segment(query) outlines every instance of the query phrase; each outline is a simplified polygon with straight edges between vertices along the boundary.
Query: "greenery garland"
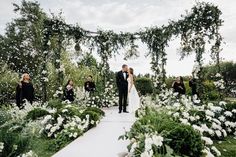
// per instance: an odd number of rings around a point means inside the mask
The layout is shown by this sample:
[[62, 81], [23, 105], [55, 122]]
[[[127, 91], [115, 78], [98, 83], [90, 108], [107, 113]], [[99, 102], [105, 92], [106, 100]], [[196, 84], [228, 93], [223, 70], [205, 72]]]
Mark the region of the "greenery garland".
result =
[[[170, 21], [168, 25], [166, 26], [148, 28], [134, 33], [123, 33], [125, 32], [116, 33], [113, 31], [104, 31], [100, 30], [96, 32], [87, 31], [81, 28], [77, 25], [75, 26], [66, 24], [62, 21], [57, 21], [56, 25], [45, 24], [45, 26], [51, 34], [61, 27], [60, 34], [65, 34], [65, 40], [66, 39], [73, 39], [77, 44], [77, 49], [80, 49], [80, 44], [85, 44], [93, 49], [97, 48], [97, 52], [101, 59], [101, 72], [104, 77], [104, 83], [106, 80], [105, 76], [109, 70], [108, 60], [114, 55], [119, 54], [118, 50], [121, 48], [125, 48], [129, 47], [129, 49], [125, 54], [125, 58], [138, 57], [138, 45], [135, 44], [135, 40], [139, 39], [148, 46], [149, 51], [147, 55], [151, 56], [152, 61], [151, 62], [156, 80], [159, 80], [159, 84], [164, 84], [166, 75], [165, 67], [167, 59], [165, 49], [172, 37], [180, 37], [181, 41], [180, 46], [180, 54], [182, 58], [194, 52], [196, 55], [195, 62], [198, 62], [199, 70], [197, 73], [199, 84], [199, 92], [203, 92], [202, 81], [203, 83], [202, 70], [202, 55], [206, 52], [205, 47], [208, 42], [211, 46], [211, 56], [218, 66], [220, 61], [219, 56], [222, 38], [219, 32], [219, 29], [223, 22], [220, 18], [221, 12], [217, 7], [210, 3], [201, 2], [203, 3], [197, 3], [186, 16], [182, 15], [180, 20], [176, 21]], [[48, 40], [49, 36], [45, 36], [43, 40]], [[52, 23], [55, 23], [55, 19], [51, 19]], [[59, 41], [60, 46], [62, 41]], [[57, 27], [56, 30], [53, 26]], [[214, 44], [210, 44], [213, 42], [214, 40]], [[59, 38], [63, 40], [64, 38]]]

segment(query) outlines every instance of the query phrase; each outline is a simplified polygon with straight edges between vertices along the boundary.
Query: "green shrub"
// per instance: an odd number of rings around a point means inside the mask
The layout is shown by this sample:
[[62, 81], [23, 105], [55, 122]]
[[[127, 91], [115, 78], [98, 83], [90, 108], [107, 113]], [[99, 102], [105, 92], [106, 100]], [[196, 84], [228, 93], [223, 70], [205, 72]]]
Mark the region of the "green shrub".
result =
[[9, 114], [5, 111], [4, 110], [0, 110], [0, 126], [4, 124], [6, 122], [10, 120], [11, 118], [10, 114]]
[[201, 139], [201, 135], [197, 132], [190, 126], [179, 124], [175, 126], [173, 126], [173, 128], [166, 136], [166, 138], [171, 139], [169, 143], [168, 141], [168, 145], [177, 153], [181, 155], [185, 155], [193, 157], [197, 157], [201, 156], [204, 146]]
[[1, 74], [0, 81], [0, 103], [8, 102], [10, 100], [15, 99], [15, 94], [17, 83], [18, 81], [19, 83], [18, 74], [10, 70], [9, 70], [7, 66], [1, 63], [0, 64], [1, 67], [0, 72], [0, 76]]
[[101, 116], [104, 116], [105, 114], [105, 112], [98, 108], [94, 107], [88, 107], [88, 109], [87, 107], [85, 111], [92, 111], [97, 113]]
[[142, 77], [141, 78], [137, 78], [135, 81], [136, 87], [139, 92], [143, 95], [149, 94], [153, 92], [153, 84], [150, 78]]
[[53, 100], [49, 100], [47, 106], [48, 107], [55, 108], [59, 110], [60, 109], [64, 106], [66, 105], [64, 104], [63, 104], [61, 100], [55, 99], [51, 99]]
[[[90, 123], [88, 127], [88, 129], [89, 129], [96, 126], [96, 123], [95, 122], [99, 120], [100, 120], [100, 118], [99, 114], [93, 111], [84, 111], [81, 115], [81, 119], [86, 119], [86, 116], [89, 115], [89, 119]], [[95, 121], [94, 122], [92, 125], [91, 121]]]
[[68, 117], [79, 116], [80, 118], [81, 113], [79, 109], [79, 108], [76, 107], [72, 105], [69, 107], [64, 107], [57, 111], [59, 112], [55, 113], [58, 115], [56, 115], [57, 117], [60, 113], [60, 115], [64, 115], [64, 117]]
[[16, 123], [8, 123], [10, 124], [3, 126], [5, 127], [1, 127], [0, 132], [0, 141], [4, 143], [4, 148], [1, 154], [0, 154], [1, 156], [14, 157], [19, 155], [27, 151], [28, 150], [29, 142], [29, 137], [21, 133], [22, 129], [22, 126]]
[[166, 144], [170, 146], [174, 151], [175, 153], [180, 154], [186, 155], [194, 157], [197, 156], [201, 156], [201, 152], [203, 149], [203, 143], [202, 143], [200, 134], [194, 130], [191, 126], [187, 126], [182, 124], [175, 121], [168, 115], [167, 114], [151, 110], [152, 109], [146, 109], [146, 114], [134, 123], [129, 133], [130, 139], [133, 138], [137, 137], [141, 134], [152, 133], [157, 132], [163, 136], [166, 140]]
[[205, 92], [204, 90], [204, 95], [205, 99], [213, 101], [218, 100], [220, 97], [220, 95], [213, 82], [209, 80], [206, 80], [203, 84], [204, 88]]
[[39, 108], [36, 108], [34, 109], [29, 112], [28, 113], [26, 117], [27, 120], [36, 120], [36, 119], [44, 116], [48, 114], [49, 114], [49, 112], [43, 109]]
[[236, 109], [236, 102], [231, 102], [233, 103], [227, 103], [224, 108], [226, 109], [224, 110], [233, 111], [231, 110]]

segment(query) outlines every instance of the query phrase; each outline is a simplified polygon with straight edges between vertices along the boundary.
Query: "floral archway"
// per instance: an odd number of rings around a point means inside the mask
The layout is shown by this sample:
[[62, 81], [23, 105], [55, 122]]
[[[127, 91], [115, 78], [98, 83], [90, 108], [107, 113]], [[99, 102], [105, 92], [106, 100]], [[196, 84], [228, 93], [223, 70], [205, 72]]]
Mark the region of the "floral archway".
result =
[[[174, 37], [180, 37], [180, 44], [181, 56], [182, 58], [192, 53], [195, 53], [195, 61], [197, 65], [194, 72], [195, 77], [198, 77], [199, 92], [203, 92], [202, 80], [203, 82], [202, 73], [203, 55], [206, 51], [205, 48], [208, 44], [211, 48], [211, 56], [215, 63], [219, 65], [219, 54], [221, 50], [220, 45], [221, 47], [222, 38], [219, 32], [220, 27], [224, 21], [220, 18], [221, 12], [216, 5], [208, 3], [197, 3], [186, 15], [182, 15], [180, 20], [176, 21], [169, 21], [169, 24], [158, 27], [145, 28], [133, 33], [125, 32], [116, 33], [111, 30], [106, 31], [100, 30], [94, 32], [86, 30], [76, 25], [69, 25], [59, 18], [55, 16], [51, 19], [44, 21], [44, 39], [43, 37], [44, 47], [43, 52], [44, 56], [44, 60], [42, 68], [42, 84], [44, 96], [43, 97], [45, 101], [47, 98], [47, 72], [46, 65], [49, 51], [53, 49], [56, 57], [55, 62], [55, 66], [58, 70], [58, 85], [62, 84], [63, 73], [60, 69], [60, 55], [63, 48], [62, 42], [66, 40], [74, 40], [76, 43], [75, 49], [80, 52], [80, 44], [88, 47], [92, 50], [96, 50], [101, 59], [101, 74], [104, 79], [104, 84], [106, 81], [106, 75], [109, 70], [108, 60], [113, 56], [119, 54], [119, 49], [124, 48], [128, 48], [128, 50], [125, 54], [125, 58], [129, 58], [138, 55], [137, 51], [138, 45], [135, 44], [135, 40], [140, 40], [147, 45], [149, 50], [147, 55], [151, 57], [151, 63], [154, 74], [154, 82], [156, 86], [165, 82], [166, 75], [165, 66], [167, 61], [165, 47], [167, 47], [170, 40]], [[52, 46], [52, 42], [57, 42], [57, 47]], [[218, 65], [218, 72], [220, 70]]]

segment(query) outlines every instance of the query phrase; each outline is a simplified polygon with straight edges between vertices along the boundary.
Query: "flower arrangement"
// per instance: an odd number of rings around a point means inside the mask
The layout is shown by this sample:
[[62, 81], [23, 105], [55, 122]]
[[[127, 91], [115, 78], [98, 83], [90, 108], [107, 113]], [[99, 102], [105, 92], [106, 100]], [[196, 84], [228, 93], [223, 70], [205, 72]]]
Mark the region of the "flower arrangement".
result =
[[[184, 143], [177, 141], [182, 138], [181, 131], [183, 135], [187, 136], [188, 131], [183, 129], [185, 126], [193, 130], [192, 135], [196, 136], [188, 140], [194, 143], [194, 144], [185, 145], [188, 147], [199, 144], [198, 150], [202, 150], [198, 153], [208, 156], [220, 156], [221, 152], [213, 145], [214, 141], [221, 140], [230, 135], [236, 135], [236, 124], [235, 120], [236, 114], [236, 106], [229, 105], [226, 101], [221, 101], [217, 103], [207, 102], [204, 103], [200, 101], [196, 102], [197, 98], [193, 99], [187, 96], [177, 96], [177, 94], [172, 92], [172, 90], [167, 89], [163, 91], [153, 99], [149, 96], [142, 98], [142, 105], [141, 109], [137, 111], [138, 120], [133, 125], [130, 132], [128, 132], [122, 137], [131, 140], [129, 147], [130, 156], [145, 156], [149, 157], [164, 153], [167, 155], [168, 151], [161, 152], [156, 150], [155, 146], [150, 148], [150, 143], [153, 145], [152, 136], [163, 137], [161, 141], [164, 147], [169, 146], [168, 150], [174, 154], [181, 155], [195, 156], [190, 150], [194, 150], [197, 148], [192, 148], [187, 151], [177, 150], [174, 145], [180, 145], [178, 148], [183, 147]], [[169, 132], [177, 133], [176, 129], [178, 129], [179, 134], [172, 134], [175, 136], [170, 136]], [[181, 125], [179, 129], [175, 127]], [[165, 121], [162, 120], [169, 116]], [[170, 141], [176, 144], [172, 145]], [[166, 113], [166, 117], [162, 115]], [[151, 149], [143, 149], [147, 147]]]

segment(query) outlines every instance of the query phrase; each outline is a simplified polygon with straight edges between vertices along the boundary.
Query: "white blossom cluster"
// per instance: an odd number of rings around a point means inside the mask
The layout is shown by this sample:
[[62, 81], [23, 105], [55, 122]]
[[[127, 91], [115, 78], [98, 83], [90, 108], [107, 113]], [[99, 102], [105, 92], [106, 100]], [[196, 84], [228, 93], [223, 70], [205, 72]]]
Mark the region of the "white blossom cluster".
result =
[[4, 147], [4, 143], [2, 142], [0, 142], [0, 153], [3, 151]]
[[[211, 103], [211, 102], [204, 104], [199, 100], [197, 105], [193, 101], [192, 97], [182, 96], [179, 99], [171, 90], [165, 89], [167, 90], [163, 91], [157, 96], [155, 101], [148, 97], [144, 98], [144, 103], [142, 108], [148, 107], [154, 108], [158, 111], [168, 111], [168, 114], [173, 116], [172, 117], [176, 120], [183, 124], [192, 126], [194, 130], [198, 131], [202, 135], [202, 140], [205, 145], [204, 153], [208, 156], [220, 156], [221, 153], [213, 146], [213, 139], [218, 139], [216, 140], [222, 139], [226, 137], [230, 134], [236, 135], [236, 122], [232, 118], [236, 116], [236, 108], [231, 111], [226, 109], [226, 102], [222, 101], [216, 104]], [[145, 151], [145, 155], [147, 156], [152, 154], [152, 152]], [[196, 114], [200, 112], [202, 114]], [[142, 112], [142, 109], [141, 110], [138, 112]], [[194, 100], [195, 101], [198, 99]]]
[[[73, 137], [74, 138], [78, 137], [78, 132], [82, 132], [85, 131], [90, 123], [89, 119], [89, 115], [86, 116], [86, 119], [81, 120], [78, 116], [74, 116], [72, 117], [66, 116], [66, 114], [62, 115], [59, 115], [56, 119], [54, 118], [50, 115], [45, 116], [41, 123], [43, 126], [43, 127], [40, 131], [40, 133], [44, 134], [45, 132], [48, 137], [56, 138], [58, 135], [59, 134], [63, 132], [68, 134], [69, 137]], [[62, 112], [65, 113], [69, 111], [67, 109], [63, 109]]]
[[104, 94], [103, 92], [102, 95], [96, 95], [88, 97], [87, 101], [87, 105], [93, 107], [110, 107], [116, 105], [118, 101], [118, 96], [117, 96], [112, 83], [113, 80], [111, 80], [106, 82]]
[[197, 62], [196, 61], [193, 67], [192, 74], [193, 74], [193, 78], [199, 79], [198, 78], [198, 74], [200, 71], [201, 66], [199, 66], [201, 65]]
[[16, 157], [38, 157], [38, 155], [31, 150], [30, 151], [24, 154], [22, 154]]
[[217, 88], [221, 90], [225, 89], [225, 83], [223, 79], [221, 74], [217, 73], [215, 76], [215, 79], [217, 79], [213, 82], [216, 87]]
[[[154, 153], [153, 148], [152, 150], [153, 146], [155, 146], [159, 148], [163, 145], [164, 138], [160, 135], [157, 134], [159, 133], [154, 133], [152, 134], [144, 134], [145, 138], [144, 142], [145, 148], [143, 152], [141, 152], [140, 157], [152, 157]], [[138, 147], [139, 147], [139, 141], [138, 141], [134, 139], [133, 139], [129, 142], [131, 142], [131, 148], [129, 152], [130, 152], [129, 156], [133, 156], [134, 154], [135, 149]]]

